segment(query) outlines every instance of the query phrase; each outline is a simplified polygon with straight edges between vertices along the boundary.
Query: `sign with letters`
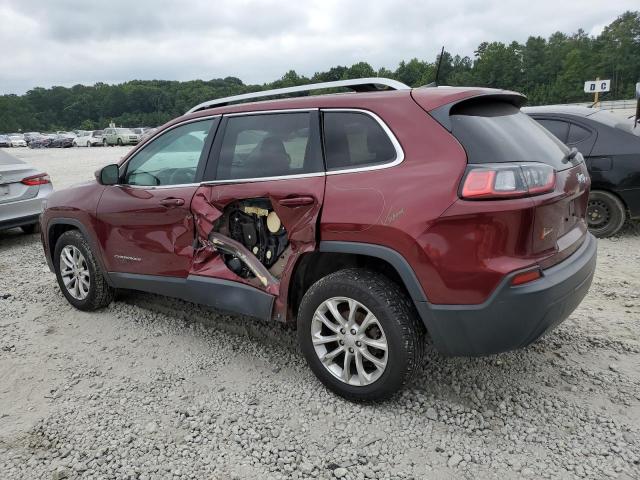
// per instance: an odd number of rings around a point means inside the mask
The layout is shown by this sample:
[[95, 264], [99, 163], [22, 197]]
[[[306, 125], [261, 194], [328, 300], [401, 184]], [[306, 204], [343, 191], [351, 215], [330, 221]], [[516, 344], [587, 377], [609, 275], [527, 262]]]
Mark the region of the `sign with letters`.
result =
[[602, 93], [610, 91], [610, 80], [597, 80], [593, 81], [586, 81], [584, 85], [584, 93]]

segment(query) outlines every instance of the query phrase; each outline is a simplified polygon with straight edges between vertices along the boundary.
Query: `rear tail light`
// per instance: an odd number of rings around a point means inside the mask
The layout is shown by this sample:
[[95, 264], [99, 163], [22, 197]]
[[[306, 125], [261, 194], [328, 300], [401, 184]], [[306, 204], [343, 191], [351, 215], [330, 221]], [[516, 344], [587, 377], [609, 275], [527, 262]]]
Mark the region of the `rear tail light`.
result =
[[38, 185], [47, 184], [51, 183], [49, 175], [45, 173], [40, 174], [27, 177], [21, 180], [21, 183], [28, 186], [33, 186]]
[[460, 193], [462, 198], [469, 199], [489, 199], [522, 197], [546, 193], [554, 189], [556, 181], [554, 168], [549, 165], [540, 163], [522, 163], [518, 164], [505, 163], [497, 164], [470, 165], [463, 180]]

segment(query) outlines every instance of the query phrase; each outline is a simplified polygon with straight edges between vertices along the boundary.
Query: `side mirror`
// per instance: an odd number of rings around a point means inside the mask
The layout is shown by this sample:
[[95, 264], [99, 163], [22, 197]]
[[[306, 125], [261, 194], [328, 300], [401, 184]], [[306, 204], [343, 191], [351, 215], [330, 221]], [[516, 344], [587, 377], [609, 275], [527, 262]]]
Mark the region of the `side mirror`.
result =
[[96, 178], [99, 184], [104, 185], [114, 185], [118, 183], [119, 179], [119, 169], [117, 164], [111, 164], [104, 167], [96, 172]]

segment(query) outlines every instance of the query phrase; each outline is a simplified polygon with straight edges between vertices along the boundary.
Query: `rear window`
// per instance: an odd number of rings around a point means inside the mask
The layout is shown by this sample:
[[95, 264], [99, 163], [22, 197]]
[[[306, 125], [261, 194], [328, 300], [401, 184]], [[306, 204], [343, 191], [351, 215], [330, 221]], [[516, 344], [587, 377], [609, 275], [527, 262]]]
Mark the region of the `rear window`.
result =
[[640, 127], [635, 126], [635, 123], [633, 119], [622, 119], [607, 111], [599, 110], [588, 116], [589, 118], [603, 124], [635, 135], [640, 136]]
[[552, 134], [515, 106], [507, 103], [481, 99], [476, 101], [468, 101], [455, 106], [450, 111], [452, 132], [466, 150], [468, 162], [473, 164], [515, 162], [537, 162], [549, 164], [557, 170], [561, 170], [572, 167], [572, 162], [578, 162], [579, 157], [571, 161], [567, 160], [569, 149]]

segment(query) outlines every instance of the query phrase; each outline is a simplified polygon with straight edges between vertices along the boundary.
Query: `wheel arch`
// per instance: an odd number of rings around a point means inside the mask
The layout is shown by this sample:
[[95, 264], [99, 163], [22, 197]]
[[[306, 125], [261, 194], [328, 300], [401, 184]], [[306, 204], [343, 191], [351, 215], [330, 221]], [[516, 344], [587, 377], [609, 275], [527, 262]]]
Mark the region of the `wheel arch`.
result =
[[68, 231], [77, 230], [86, 238], [90, 246], [94, 256], [100, 267], [105, 278], [109, 285], [113, 286], [106, 269], [101, 255], [94, 238], [89, 232], [87, 228], [78, 220], [73, 218], [53, 218], [48, 224], [46, 229], [47, 251], [46, 253], [52, 270], [53, 270], [53, 258], [56, 244], [61, 235]]
[[597, 184], [594, 187], [592, 183], [592, 186], [590, 190], [590, 194], [596, 192], [604, 192], [612, 195], [616, 197], [623, 205], [626, 213], [629, 214], [630, 210], [628, 205], [625, 199], [621, 196], [619, 192], [608, 187], [603, 185]]
[[289, 305], [292, 318], [297, 316], [298, 308], [303, 296], [311, 285], [321, 278], [340, 269], [356, 267], [368, 268], [383, 274], [399, 285], [412, 300], [422, 317], [429, 302], [415, 273], [405, 258], [398, 252], [385, 246], [356, 242], [330, 241], [321, 241], [317, 251], [305, 254], [296, 264], [289, 287]]

